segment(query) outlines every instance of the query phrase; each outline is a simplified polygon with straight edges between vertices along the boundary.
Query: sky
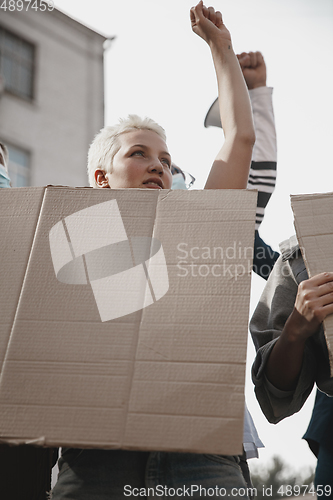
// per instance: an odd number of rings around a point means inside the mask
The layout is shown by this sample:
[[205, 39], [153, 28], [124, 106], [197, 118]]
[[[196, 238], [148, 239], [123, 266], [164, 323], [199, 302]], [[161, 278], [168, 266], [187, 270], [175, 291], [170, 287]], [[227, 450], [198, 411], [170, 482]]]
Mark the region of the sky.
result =
[[[203, 188], [209, 169], [223, 141], [222, 130], [215, 128], [204, 129], [204, 118], [217, 93], [215, 75], [208, 45], [191, 31], [189, 16], [192, 0], [55, 0], [56, 7], [77, 20], [108, 37], [117, 37], [105, 48], [105, 124], [110, 125], [131, 113], [152, 117], [166, 129], [168, 146], [174, 162], [196, 177], [195, 189]], [[290, 207], [290, 194], [313, 193], [333, 191], [332, 156], [333, 133], [332, 60], [333, 38], [333, 0], [211, 0], [210, 5], [222, 12], [224, 21], [231, 34], [235, 52], [260, 50], [265, 58], [268, 74], [267, 85], [274, 87], [273, 97], [278, 141], [278, 173], [276, 189], [267, 209], [260, 235], [277, 250], [279, 243], [294, 233], [293, 218]], [[250, 377], [250, 370], [254, 355], [254, 349], [249, 339], [246, 387], [247, 403], [266, 448], [260, 451], [260, 459], [249, 460], [251, 468], [265, 466], [274, 454], [279, 454], [293, 469], [300, 470], [315, 465], [315, 459], [302, 438], [310, 418], [314, 397], [313, 393], [300, 413], [274, 426], [267, 422], [256, 401]], [[265, 282], [257, 276], [253, 276], [251, 300], [251, 312], [258, 301]]]

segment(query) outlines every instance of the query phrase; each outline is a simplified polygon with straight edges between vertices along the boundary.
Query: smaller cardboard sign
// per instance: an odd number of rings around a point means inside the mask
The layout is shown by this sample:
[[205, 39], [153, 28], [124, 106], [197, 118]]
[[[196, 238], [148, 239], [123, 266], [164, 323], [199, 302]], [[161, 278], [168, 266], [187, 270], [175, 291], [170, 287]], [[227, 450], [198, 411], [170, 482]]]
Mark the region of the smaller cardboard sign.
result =
[[[291, 195], [291, 203], [295, 218], [294, 222], [297, 236], [307, 270], [310, 277], [323, 272], [333, 272], [333, 193], [319, 193], [321, 194]], [[333, 315], [329, 315], [324, 322], [324, 329], [330, 358], [331, 370], [331, 376], [333, 376]]]
[[181, 191], [129, 189], [124, 190], [48, 187], [2, 190], [0, 202], [0, 229], [2, 236], [0, 250], [0, 273], [2, 313], [0, 320], [1, 335], [0, 354], [0, 440], [7, 442], [32, 443], [39, 445], [235, 454], [242, 452], [247, 331], [257, 192], [251, 191]]

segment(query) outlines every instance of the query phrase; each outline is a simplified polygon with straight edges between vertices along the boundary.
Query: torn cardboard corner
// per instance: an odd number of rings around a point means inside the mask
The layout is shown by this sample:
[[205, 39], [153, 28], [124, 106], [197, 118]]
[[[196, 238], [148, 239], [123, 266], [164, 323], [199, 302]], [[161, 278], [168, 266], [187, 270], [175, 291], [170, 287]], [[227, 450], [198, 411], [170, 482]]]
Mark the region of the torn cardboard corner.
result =
[[0, 201], [1, 258], [0, 263], [1, 300], [2, 306], [0, 346], [0, 441], [37, 444], [60, 446], [237, 454], [242, 452], [245, 371], [248, 316], [257, 192], [251, 191], [211, 191], [107, 190], [76, 188], [47, 187], [2, 190]]
[[[333, 246], [333, 193], [322, 193], [324, 194], [296, 195], [291, 196], [291, 203], [295, 218], [294, 222], [297, 236], [307, 270], [310, 277], [323, 272], [333, 272], [333, 254], [332, 250]], [[333, 315], [329, 315], [324, 322], [324, 329], [330, 358], [331, 372], [331, 376], [333, 376]]]

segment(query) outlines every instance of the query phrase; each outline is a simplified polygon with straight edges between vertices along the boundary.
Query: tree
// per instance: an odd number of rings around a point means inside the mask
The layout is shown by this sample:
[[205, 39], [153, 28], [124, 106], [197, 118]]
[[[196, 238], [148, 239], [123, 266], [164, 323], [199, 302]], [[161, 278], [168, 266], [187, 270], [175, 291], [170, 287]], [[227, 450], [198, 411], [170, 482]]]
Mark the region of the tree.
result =
[[309, 489], [313, 482], [314, 476], [314, 471], [310, 468], [306, 471], [300, 471], [296, 472], [291, 470], [288, 464], [287, 464], [278, 456], [274, 456], [271, 463], [264, 469], [260, 471], [256, 468], [252, 470], [251, 475], [253, 486], [256, 490], [255, 500], [266, 499], [268, 497], [272, 500], [277, 499], [281, 500], [282, 497], [302, 496], [308, 485]]

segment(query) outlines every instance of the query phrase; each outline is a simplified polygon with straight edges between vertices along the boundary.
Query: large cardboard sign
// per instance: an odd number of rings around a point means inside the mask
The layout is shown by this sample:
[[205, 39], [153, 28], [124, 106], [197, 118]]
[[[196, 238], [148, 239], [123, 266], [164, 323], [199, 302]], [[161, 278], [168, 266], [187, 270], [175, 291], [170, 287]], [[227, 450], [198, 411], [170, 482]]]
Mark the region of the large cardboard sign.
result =
[[245, 370], [248, 315], [253, 249], [256, 191], [168, 191], [131, 189], [122, 190], [54, 187], [2, 190], [0, 200], [1, 257], [0, 262], [1, 304], [0, 367], [0, 440], [10, 442], [61, 446], [237, 454], [242, 452]]
[[[323, 272], [333, 272], [333, 193], [322, 193], [320, 194], [298, 195], [291, 196], [291, 203], [295, 218], [295, 227], [298, 240], [307, 270], [310, 277]], [[324, 329], [330, 357], [331, 373], [333, 377], [333, 316], [331, 315], [324, 320]]]

